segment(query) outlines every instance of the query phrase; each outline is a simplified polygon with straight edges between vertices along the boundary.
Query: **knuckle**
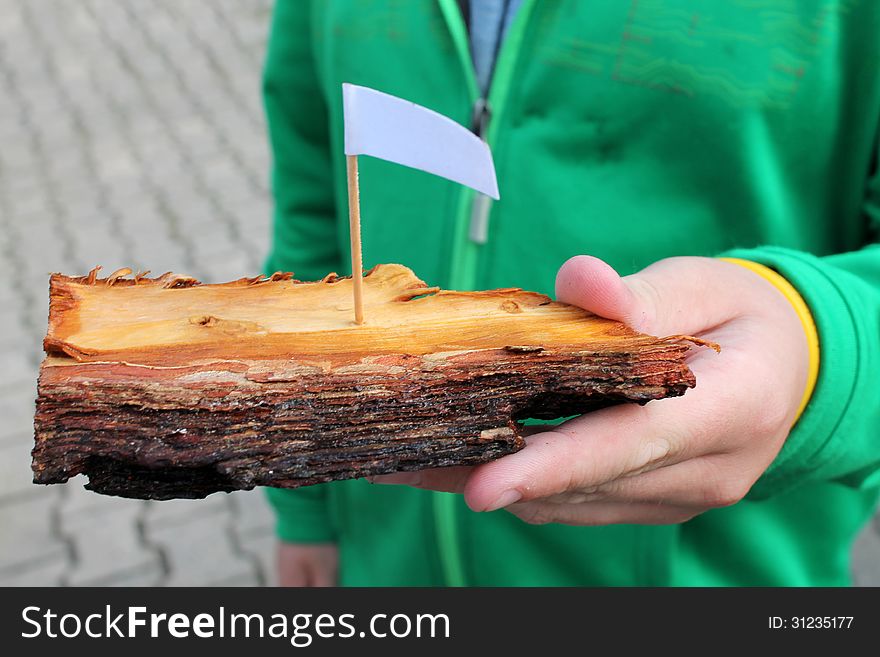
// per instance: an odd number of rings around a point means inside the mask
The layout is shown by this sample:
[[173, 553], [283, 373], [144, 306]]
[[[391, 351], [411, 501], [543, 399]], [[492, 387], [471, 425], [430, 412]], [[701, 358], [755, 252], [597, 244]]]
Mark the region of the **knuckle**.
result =
[[589, 458], [585, 452], [583, 443], [577, 435], [563, 430], [556, 430], [545, 433], [556, 441], [557, 447], [553, 460], [549, 462], [544, 470], [546, 477], [542, 484], [539, 497], [547, 497], [580, 491], [592, 483], [602, 478], [601, 464]]
[[[688, 407], [690, 421], [686, 423], [687, 433], [684, 439], [706, 443], [724, 442], [733, 434], [737, 434], [736, 415], [730, 410], [741, 408], [744, 402], [742, 391], [737, 385], [717, 385], [711, 390], [703, 390], [698, 403], [694, 403]], [[708, 367], [719, 367], [714, 362]]]
[[658, 308], [663, 307], [662, 295], [654, 283], [646, 277], [640, 276], [634, 276], [629, 279], [629, 285], [633, 288], [644, 303], [639, 305], [638, 313], [627, 317], [628, 323], [636, 327], [643, 332], [653, 334], [657, 333], [658, 323]]
[[663, 509], [658, 509], [653, 511], [643, 511], [635, 516], [626, 518], [624, 522], [628, 524], [637, 524], [655, 526], [664, 526], [681, 524], [690, 520], [698, 514], [698, 511], [683, 510], [675, 509], [671, 510]]
[[545, 498], [544, 502], [556, 502], [570, 504], [581, 504], [610, 499], [618, 495], [622, 487], [619, 479], [614, 479], [601, 484], [589, 485], [582, 485], [563, 494], [550, 498]]
[[550, 523], [554, 521], [552, 511], [543, 505], [539, 504], [526, 504], [524, 505], [515, 505], [506, 509], [525, 523], [532, 525], [541, 525]]
[[654, 436], [644, 444], [642, 456], [644, 463], [643, 467], [658, 466], [666, 462], [672, 454], [672, 443], [666, 436]]
[[704, 492], [703, 497], [704, 504], [709, 508], [719, 508], [732, 506], [742, 500], [748, 491], [749, 486], [736, 479], [725, 478], [715, 480], [708, 486]]
[[[792, 387], [787, 385], [777, 366], [769, 363], [751, 364], [754, 380], [764, 382], [754, 390], [746, 403], [750, 411], [750, 433], [755, 436], [765, 437], [783, 435], [787, 433], [793, 418], [792, 403], [796, 403], [800, 398], [799, 394], [796, 400], [789, 399], [788, 392]], [[803, 392], [800, 387], [798, 393]]]
[[671, 513], [667, 524], [682, 524], [691, 520], [699, 514], [699, 512], [695, 510], [681, 510]]
[[583, 491], [587, 501], [604, 500], [615, 497], [621, 492], [622, 484], [620, 479], [613, 479], [599, 485], [591, 486]]
[[773, 399], [768, 399], [766, 404], [762, 404], [755, 418], [755, 434], [763, 436], [774, 436], [779, 435], [787, 431], [790, 421], [788, 410], [785, 404], [781, 403], [781, 400]]
[[687, 440], [679, 436], [672, 438], [666, 432], [662, 435], [655, 435], [645, 438], [631, 454], [619, 472], [615, 473], [619, 476], [631, 476], [655, 469], [669, 463], [677, 454], [676, 445], [687, 444]]

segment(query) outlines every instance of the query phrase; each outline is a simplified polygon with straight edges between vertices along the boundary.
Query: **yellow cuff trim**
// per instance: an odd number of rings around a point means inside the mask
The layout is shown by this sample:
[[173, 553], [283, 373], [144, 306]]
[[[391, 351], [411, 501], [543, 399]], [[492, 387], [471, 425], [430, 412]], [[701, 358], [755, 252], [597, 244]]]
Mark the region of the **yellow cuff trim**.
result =
[[736, 258], [719, 258], [722, 260], [739, 265], [759, 275], [770, 283], [790, 302], [802, 324], [807, 342], [809, 358], [807, 383], [805, 391], [797, 411], [794, 422], [800, 418], [812, 395], [818, 378], [820, 355], [818, 332], [810, 310], [798, 291], [782, 276], [777, 272], [765, 266], [755, 262]]

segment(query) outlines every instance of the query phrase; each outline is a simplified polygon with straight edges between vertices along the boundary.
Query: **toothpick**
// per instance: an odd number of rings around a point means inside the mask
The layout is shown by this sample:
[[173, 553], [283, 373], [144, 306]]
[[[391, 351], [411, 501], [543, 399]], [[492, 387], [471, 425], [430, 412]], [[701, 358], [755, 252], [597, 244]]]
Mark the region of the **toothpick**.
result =
[[356, 155], [346, 155], [347, 174], [351, 251], [352, 272], [355, 318], [355, 323], [359, 325], [364, 324], [363, 303], [363, 274], [359, 198], [358, 167]]

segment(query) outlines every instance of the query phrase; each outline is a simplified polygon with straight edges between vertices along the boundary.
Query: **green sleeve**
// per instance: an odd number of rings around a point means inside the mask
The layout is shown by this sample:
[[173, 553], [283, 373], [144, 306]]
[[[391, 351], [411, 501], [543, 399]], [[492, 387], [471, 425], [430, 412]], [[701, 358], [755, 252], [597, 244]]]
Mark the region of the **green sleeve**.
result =
[[[311, 48], [310, 27], [310, 3], [302, 0], [278, 0], [275, 6], [263, 82], [263, 92], [273, 158], [272, 188], [275, 201], [272, 249], [265, 266], [267, 273], [279, 270], [293, 271], [299, 279], [314, 280], [337, 268], [340, 257], [338, 253], [326, 105], [318, 84]], [[278, 537], [293, 542], [321, 542], [334, 540], [328, 507], [328, 491], [325, 485], [295, 489], [267, 489], [268, 498], [276, 512]]]
[[275, 202], [272, 249], [266, 264], [266, 271], [291, 270], [302, 280], [315, 280], [340, 267], [340, 262], [329, 138], [328, 109], [318, 79], [312, 50], [313, 42], [310, 32], [310, 3], [303, 0], [279, 0], [275, 6], [263, 80], [263, 93], [273, 160], [272, 187]]
[[755, 261], [775, 269], [796, 287], [810, 308], [818, 329], [820, 349], [820, 368], [817, 384], [807, 408], [793, 429], [780, 453], [749, 494], [749, 498], [760, 499], [790, 489], [801, 483], [824, 480], [858, 488], [868, 488], [880, 485], [880, 177], [876, 167], [868, 179], [864, 209], [866, 224], [866, 247], [856, 251], [820, 257], [797, 251], [773, 247], [735, 250], [727, 255]]

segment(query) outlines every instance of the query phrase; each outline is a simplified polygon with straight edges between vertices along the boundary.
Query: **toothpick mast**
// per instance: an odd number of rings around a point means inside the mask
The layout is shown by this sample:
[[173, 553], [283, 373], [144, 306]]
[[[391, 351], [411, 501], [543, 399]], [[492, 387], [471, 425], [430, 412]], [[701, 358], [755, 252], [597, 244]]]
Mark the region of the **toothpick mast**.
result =
[[352, 275], [355, 318], [355, 322], [358, 326], [364, 323], [363, 304], [363, 275], [359, 197], [358, 170], [357, 155], [346, 155], [347, 169], [348, 202], [349, 206], [350, 232]]
[[363, 280], [357, 155], [367, 155], [431, 173], [470, 187], [498, 201], [499, 195], [494, 165], [488, 144], [468, 129], [449, 118], [411, 102], [363, 86], [343, 83], [344, 152], [346, 156], [355, 324], [364, 324], [363, 301]]

